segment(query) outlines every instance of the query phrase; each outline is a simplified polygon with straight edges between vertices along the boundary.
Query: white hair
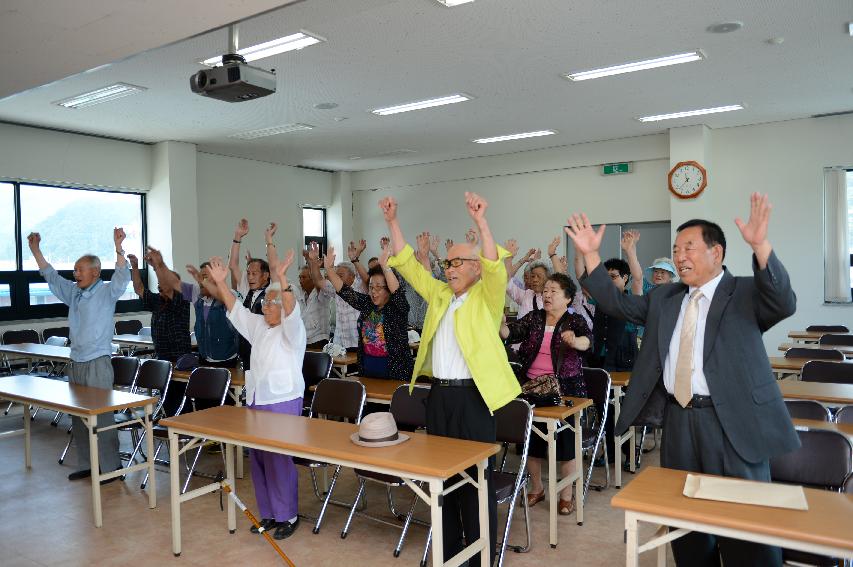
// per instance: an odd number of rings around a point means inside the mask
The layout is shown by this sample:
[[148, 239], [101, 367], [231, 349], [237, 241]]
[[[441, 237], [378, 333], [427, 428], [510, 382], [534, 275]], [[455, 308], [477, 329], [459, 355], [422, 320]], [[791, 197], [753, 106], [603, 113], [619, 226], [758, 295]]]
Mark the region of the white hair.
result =
[[350, 262], [344, 261], [346, 262], [342, 262], [338, 263], [336, 267], [341, 267], [348, 270], [354, 277], [356, 274], [356, 270], [354, 265]]
[[83, 260], [89, 263], [90, 267], [99, 270], [101, 269], [101, 262], [98, 256], [90, 254], [87, 254], [80, 257], [78, 261]]
[[548, 264], [541, 260], [536, 261], [532, 262], [525, 268], [525, 273], [530, 273], [534, 269], [539, 268], [543, 268], [547, 275], [551, 275], [551, 269]]

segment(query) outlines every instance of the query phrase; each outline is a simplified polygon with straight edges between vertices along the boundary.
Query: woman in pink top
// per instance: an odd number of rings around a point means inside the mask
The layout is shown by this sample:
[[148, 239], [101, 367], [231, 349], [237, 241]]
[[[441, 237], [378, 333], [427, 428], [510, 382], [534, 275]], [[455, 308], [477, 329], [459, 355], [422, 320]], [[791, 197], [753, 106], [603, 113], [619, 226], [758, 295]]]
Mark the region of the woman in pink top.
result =
[[[529, 379], [544, 375], [555, 375], [560, 385], [562, 396], [587, 397], [586, 384], [583, 378], [581, 352], [589, 349], [591, 332], [584, 318], [578, 314], [567, 310], [576, 292], [576, 286], [568, 276], [559, 273], [548, 276], [543, 289], [543, 308], [534, 310], [515, 322], [502, 325], [501, 336], [507, 343], [522, 343], [518, 352], [524, 375]], [[536, 436], [531, 436], [528, 465], [531, 478], [531, 491], [528, 495], [528, 503], [531, 507], [545, 498], [541, 472], [542, 462], [547, 456], [547, 444]], [[561, 471], [564, 476], [572, 473], [575, 465], [574, 441], [571, 433], [563, 432], [557, 435], [557, 459], [562, 461]], [[566, 516], [574, 510], [574, 499], [570, 484], [561, 491], [558, 512]]]

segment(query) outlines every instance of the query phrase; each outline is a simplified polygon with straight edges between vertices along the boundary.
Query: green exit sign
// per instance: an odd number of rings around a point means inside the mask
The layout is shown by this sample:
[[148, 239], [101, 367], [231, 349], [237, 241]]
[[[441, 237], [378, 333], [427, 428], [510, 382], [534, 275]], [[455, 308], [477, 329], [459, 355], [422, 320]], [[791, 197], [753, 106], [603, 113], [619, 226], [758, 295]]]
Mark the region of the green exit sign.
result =
[[602, 175], [624, 174], [632, 172], [632, 163], [627, 162], [625, 163], [616, 163], [604, 164], [602, 167]]

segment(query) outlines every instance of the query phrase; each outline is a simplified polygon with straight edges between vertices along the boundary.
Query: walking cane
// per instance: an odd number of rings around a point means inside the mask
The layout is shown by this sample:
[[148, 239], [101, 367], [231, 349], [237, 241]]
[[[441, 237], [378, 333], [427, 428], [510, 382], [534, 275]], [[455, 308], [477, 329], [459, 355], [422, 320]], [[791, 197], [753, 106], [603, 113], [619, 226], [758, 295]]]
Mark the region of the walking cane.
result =
[[221, 482], [222, 489], [235, 503], [244, 513], [247, 517], [276, 551], [289, 567], [295, 567], [295, 565], [287, 556], [270, 535], [266, 529], [262, 527], [256, 517], [247, 508], [226, 482]]

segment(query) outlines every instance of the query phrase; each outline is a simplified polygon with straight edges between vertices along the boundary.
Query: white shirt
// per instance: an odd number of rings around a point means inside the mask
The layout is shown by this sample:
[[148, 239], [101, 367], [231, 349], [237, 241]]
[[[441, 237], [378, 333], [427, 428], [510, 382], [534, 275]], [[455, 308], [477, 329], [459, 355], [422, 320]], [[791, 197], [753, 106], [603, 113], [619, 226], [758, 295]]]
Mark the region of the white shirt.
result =
[[[721, 272], [718, 276], [698, 288], [703, 295], [698, 301], [698, 308], [697, 325], [694, 337], [691, 382], [693, 394], [706, 396], [710, 395], [703, 367], [704, 363], [704, 340], [706, 320], [715, 291], [725, 272]], [[689, 298], [696, 287], [690, 287], [682, 302], [679, 314], [669, 346], [669, 351], [664, 366], [663, 378], [665, 387], [668, 393], [674, 394], [676, 362], [678, 358], [682, 325]]]
[[[345, 301], [336, 293], [333, 285], [326, 279], [321, 295], [335, 300], [335, 331], [334, 342], [346, 348], [353, 348], [358, 347], [358, 337], [357, 322], [360, 312], [354, 308]], [[367, 290], [363, 281], [360, 277], [356, 277], [352, 285], [352, 289], [363, 294], [367, 294]]]
[[468, 291], [453, 299], [440, 322], [432, 343], [432, 370], [434, 377], [442, 379], [468, 379], [472, 377], [463, 356], [455, 335], [455, 311], [461, 307], [468, 295]]
[[308, 344], [323, 340], [328, 340], [330, 333], [330, 296], [320, 293], [317, 289], [312, 287], [311, 292], [306, 296], [305, 292], [301, 287], [294, 287], [294, 294], [300, 307], [301, 315], [305, 328]]
[[245, 372], [247, 404], [268, 405], [292, 400], [303, 396], [305, 387], [302, 372], [302, 367], [306, 342], [305, 329], [301, 319], [299, 304], [295, 305], [293, 312], [282, 320], [280, 325], [271, 328], [265, 321], [263, 315], [253, 314], [239, 303], [235, 304], [228, 317], [232, 324], [251, 344], [251, 370]]

